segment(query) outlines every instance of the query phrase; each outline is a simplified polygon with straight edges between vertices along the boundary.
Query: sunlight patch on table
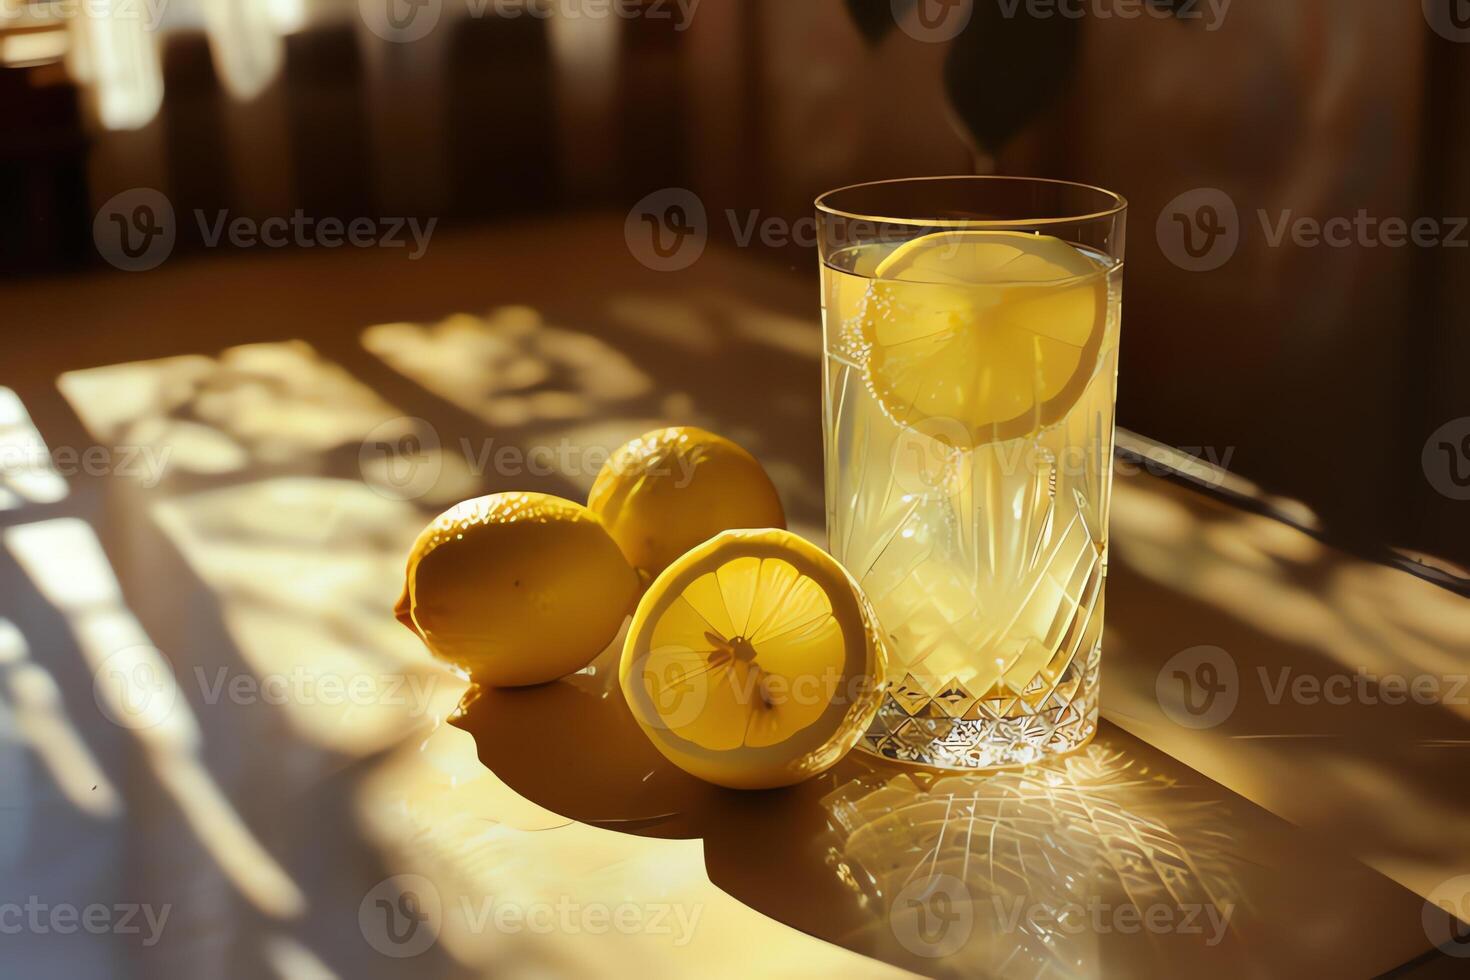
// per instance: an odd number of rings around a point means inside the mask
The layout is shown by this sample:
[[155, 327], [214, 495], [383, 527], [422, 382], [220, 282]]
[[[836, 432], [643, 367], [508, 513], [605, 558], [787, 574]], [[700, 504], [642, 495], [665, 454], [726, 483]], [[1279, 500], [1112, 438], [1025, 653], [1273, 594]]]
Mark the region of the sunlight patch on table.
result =
[[[284, 712], [295, 732], [315, 743], [354, 755], [375, 751], [447, 716], [457, 704], [466, 682], [439, 664], [390, 614], [403, 582], [404, 557], [424, 521], [412, 504], [384, 498], [360, 483], [321, 478], [285, 477], [162, 500], [152, 507], [153, 518], [217, 599], [227, 629], [261, 688], [250, 696]], [[233, 681], [232, 677], [200, 677], [205, 688]]]
[[536, 309], [522, 306], [499, 307], [482, 316], [459, 313], [435, 323], [392, 323], [370, 326], [362, 335], [363, 346], [395, 370], [494, 427], [523, 426], [546, 421], [563, 421], [603, 415], [612, 407], [650, 393], [652, 380], [627, 357], [597, 337], [568, 327], [549, 324]]
[[[321, 474], [332, 462], [327, 455], [337, 451], [339, 474], [360, 477], [389, 497], [447, 504], [469, 494], [476, 486], [463, 459], [431, 447], [399, 442], [395, 435], [413, 420], [303, 340], [230, 347], [215, 357], [194, 354], [66, 372], [57, 383], [93, 438], [138, 462], [134, 472], [115, 471], [152, 487], [175, 475], [214, 476], [245, 473], [257, 467], [287, 467]], [[396, 485], [387, 479], [395, 466], [419, 477], [411, 486]]]
[[708, 313], [686, 299], [657, 294], [626, 294], [612, 297], [607, 304], [608, 316], [622, 328], [690, 354], [710, 355], [717, 351], [720, 343], [719, 332]]
[[[152, 771], [222, 871], [263, 914], [285, 918], [302, 913], [306, 900], [288, 874], [253, 836], [200, 758], [200, 728], [168, 664], [124, 602], [121, 589], [92, 527], [79, 519], [66, 518], [8, 528], [2, 542], [42, 594], [64, 616], [86, 662], [97, 677], [93, 692], [103, 716], [117, 722], [119, 734], [132, 734]], [[115, 660], [120, 654], [127, 659], [122, 665]]]
[[338, 975], [314, 952], [294, 937], [282, 933], [268, 936], [263, 945], [262, 955], [274, 974], [282, 980], [337, 980]]
[[57, 502], [65, 498], [68, 492], [67, 482], [56, 470], [48, 447], [16, 393], [8, 388], [0, 387], [0, 510], [16, 509], [26, 504], [44, 504]]
[[98, 819], [114, 818], [122, 811], [122, 803], [116, 789], [108, 778], [69, 715], [60, 689], [51, 673], [33, 659], [25, 637], [12, 621], [0, 617], [0, 706], [8, 707], [15, 730], [45, 768], [64, 797], [80, 811]]
[[[1193, 512], [1161, 490], [1156, 481], [1139, 478], [1116, 480], [1112, 516], [1117, 553], [1128, 566], [1154, 581], [1216, 607], [1284, 642], [1308, 647], [1348, 671], [1440, 676], [1462, 673], [1470, 653], [1470, 606], [1460, 597], [1392, 567], [1331, 553], [1323, 543], [1275, 519], [1230, 508]], [[1470, 719], [1470, 703], [1444, 705]]]

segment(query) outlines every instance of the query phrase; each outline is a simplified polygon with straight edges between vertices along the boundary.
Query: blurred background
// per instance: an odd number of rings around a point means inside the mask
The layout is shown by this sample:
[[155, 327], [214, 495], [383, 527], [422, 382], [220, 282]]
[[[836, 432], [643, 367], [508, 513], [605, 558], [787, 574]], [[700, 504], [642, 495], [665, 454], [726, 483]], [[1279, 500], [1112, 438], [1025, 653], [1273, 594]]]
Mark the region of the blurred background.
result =
[[[43, 350], [109, 345], [127, 360], [126, 332], [138, 335], [139, 356], [192, 351], [198, 323], [226, 313], [170, 294], [170, 282], [115, 269], [93, 236], [115, 196], [141, 187], [161, 191], [177, 216], [170, 265], [246, 262], [192, 215], [433, 218], [441, 236], [508, 228], [483, 258], [560, 215], [603, 214], [618, 222], [650, 194], [683, 187], [702, 203], [709, 242], [810, 282], [810, 318], [818, 317], [816, 250], [798, 232], [818, 192], [855, 181], [928, 174], [997, 172], [1075, 179], [1119, 191], [1131, 201], [1119, 423], [1219, 465], [1270, 494], [1303, 502], [1335, 540], [1366, 546], [1381, 543], [1470, 564], [1470, 330], [1470, 296], [1455, 293], [1470, 269], [1470, 127], [1462, 108], [1470, 87], [1470, 21], [1455, 0], [799, 0], [0, 0], [0, 292], [27, 300], [7, 307], [4, 382], [24, 391], [54, 384], [57, 366]], [[278, 288], [270, 271], [251, 281], [261, 321], [288, 302], [300, 317], [343, 297]], [[105, 289], [75, 294], [78, 282], [128, 278], [148, 314], [122, 319]], [[549, 263], [543, 281], [574, 292], [586, 265]], [[770, 219], [797, 235], [749, 234]], [[404, 290], [427, 288], [404, 271]]]

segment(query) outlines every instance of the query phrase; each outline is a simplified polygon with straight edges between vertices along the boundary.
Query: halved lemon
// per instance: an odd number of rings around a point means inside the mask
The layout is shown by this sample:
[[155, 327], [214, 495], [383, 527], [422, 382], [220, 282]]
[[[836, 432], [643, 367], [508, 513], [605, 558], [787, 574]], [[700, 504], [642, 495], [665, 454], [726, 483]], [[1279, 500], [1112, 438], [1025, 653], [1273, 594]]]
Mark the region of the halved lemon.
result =
[[860, 306], [859, 331], [868, 351], [866, 366], [869, 387], [890, 418], [907, 427], [929, 419], [954, 419], [966, 427], [975, 445], [1026, 435], [1061, 419], [1081, 395], [1097, 364], [1107, 318], [1108, 288], [1106, 269], [1060, 238], [1016, 232], [954, 231], [919, 237], [898, 247], [881, 262]]
[[621, 688], [636, 720], [663, 755], [680, 768], [706, 781], [733, 788], [767, 788], [792, 784], [830, 768], [854, 746], [872, 720], [882, 694], [886, 656], [874, 614], [849, 574], [825, 552], [787, 530], [766, 529], [727, 531], [694, 548], [661, 572], [641, 599], [625, 642], [620, 673]]

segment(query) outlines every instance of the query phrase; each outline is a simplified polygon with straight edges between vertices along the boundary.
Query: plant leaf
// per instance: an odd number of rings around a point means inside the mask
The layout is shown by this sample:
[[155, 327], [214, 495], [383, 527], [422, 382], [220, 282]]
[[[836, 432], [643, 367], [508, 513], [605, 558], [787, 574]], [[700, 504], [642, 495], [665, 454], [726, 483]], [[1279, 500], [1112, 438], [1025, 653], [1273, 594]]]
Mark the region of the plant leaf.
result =
[[992, 155], [1047, 110], [1056, 100], [1074, 74], [1080, 43], [1081, 20], [1071, 17], [1005, 16], [1006, 4], [976, 2], [972, 20], [953, 43], [944, 68], [944, 83], [954, 110], [980, 147]]
[[849, 12], [856, 26], [870, 46], [875, 46], [881, 42], [896, 25], [899, 16], [904, 15], [916, 0], [863, 0], [844, 0]]

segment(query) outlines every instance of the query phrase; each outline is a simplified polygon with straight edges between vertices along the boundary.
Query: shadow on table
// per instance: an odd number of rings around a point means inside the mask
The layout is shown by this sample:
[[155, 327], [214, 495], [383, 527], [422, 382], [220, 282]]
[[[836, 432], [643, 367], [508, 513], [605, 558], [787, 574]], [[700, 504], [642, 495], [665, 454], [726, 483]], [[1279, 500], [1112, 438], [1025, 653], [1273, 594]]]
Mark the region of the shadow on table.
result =
[[1355, 558], [1289, 525], [1152, 477], [1119, 475], [1114, 487], [1103, 712], [1120, 725], [1204, 773], [1426, 896], [1465, 864], [1470, 851], [1470, 792], [1464, 779], [1452, 778], [1470, 744], [1470, 600], [1400, 569]]
[[713, 883], [759, 912], [827, 941], [926, 975], [1153, 976], [1233, 976], [1318, 970], [1375, 974], [1398, 966], [1427, 950], [1419, 899], [1355, 862], [1322, 851], [1300, 832], [1106, 722], [1094, 743], [1071, 756], [1022, 770], [972, 775], [902, 767], [856, 752], [826, 774], [787, 789], [742, 793], [707, 785], [668, 764], [638, 729], [622, 699], [610, 650], [588, 672], [539, 688], [482, 691], [455, 723], [474, 736], [481, 761], [512, 788], [543, 807], [584, 823], [646, 837], [704, 839], [706, 869]]

